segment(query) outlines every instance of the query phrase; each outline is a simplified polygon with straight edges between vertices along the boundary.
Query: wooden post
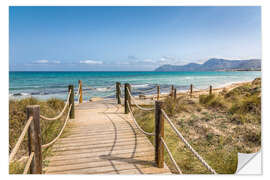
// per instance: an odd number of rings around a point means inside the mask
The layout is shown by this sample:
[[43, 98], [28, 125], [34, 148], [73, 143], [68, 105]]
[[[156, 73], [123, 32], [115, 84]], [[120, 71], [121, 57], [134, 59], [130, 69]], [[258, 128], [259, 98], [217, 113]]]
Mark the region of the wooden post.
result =
[[170, 93], [171, 97], [173, 97], [174, 85], [172, 85], [171, 88], [171, 95]]
[[164, 138], [164, 119], [161, 111], [163, 104], [161, 101], [155, 101], [155, 160], [158, 168], [163, 168], [164, 166], [164, 146], [162, 142], [160, 137]]
[[116, 95], [117, 103], [120, 104], [121, 104], [121, 97], [120, 99], [121, 95], [121, 83], [120, 82], [116, 82]]
[[72, 105], [71, 110], [69, 115], [70, 119], [74, 119], [75, 117], [74, 106], [75, 108], [74, 103], [74, 86], [73, 85], [69, 85], [68, 88], [68, 93], [71, 89], [71, 94], [69, 100], [69, 106]]
[[128, 99], [127, 99], [130, 106], [131, 108], [131, 97], [130, 96], [132, 92], [131, 91], [131, 86], [128, 82], [127, 87], [129, 90], [130, 94], [128, 94]]
[[159, 100], [160, 96], [160, 86], [158, 84], [157, 89], [157, 100]]
[[190, 88], [190, 97], [192, 97], [193, 89], [193, 85], [191, 83]]
[[127, 83], [125, 83], [125, 103], [124, 101], [125, 107], [125, 114], [128, 114], [129, 112], [128, 104], [126, 103], [129, 103], [129, 95], [128, 90], [129, 84]]
[[79, 80], [79, 88], [80, 86], [79, 92], [80, 96], [79, 99], [79, 103], [82, 103], [83, 99], [82, 86], [82, 82], [83, 81]]
[[209, 95], [213, 94], [212, 93], [212, 85], [210, 85], [209, 91]]
[[174, 92], [174, 101], [176, 101], [177, 95], [177, 91], [175, 87]]
[[33, 118], [33, 119], [29, 127], [28, 132], [28, 145], [29, 155], [33, 152], [34, 152], [34, 156], [30, 166], [30, 174], [42, 174], [42, 156], [41, 139], [40, 120], [40, 106], [38, 105], [29, 105], [26, 110], [27, 114], [27, 118], [28, 120], [31, 115]]

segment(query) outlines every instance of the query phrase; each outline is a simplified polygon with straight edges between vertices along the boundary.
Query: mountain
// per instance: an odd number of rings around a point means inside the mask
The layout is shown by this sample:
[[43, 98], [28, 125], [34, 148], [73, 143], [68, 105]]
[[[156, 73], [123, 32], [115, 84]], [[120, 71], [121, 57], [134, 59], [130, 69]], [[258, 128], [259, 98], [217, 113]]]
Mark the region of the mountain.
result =
[[158, 72], [175, 71], [240, 71], [261, 70], [261, 60], [259, 59], [239, 60], [230, 60], [213, 58], [202, 64], [192, 63], [188, 63], [190, 64], [179, 66], [181, 65], [168, 65], [170, 64], [163, 65], [154, 70]]

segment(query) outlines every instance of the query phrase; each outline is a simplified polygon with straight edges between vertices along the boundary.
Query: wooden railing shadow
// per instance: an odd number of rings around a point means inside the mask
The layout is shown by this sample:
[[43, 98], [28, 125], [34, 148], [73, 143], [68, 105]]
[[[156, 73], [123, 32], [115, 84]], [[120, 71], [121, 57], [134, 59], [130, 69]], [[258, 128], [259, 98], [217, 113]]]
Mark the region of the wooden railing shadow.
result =
[[[103, 155], [99, 157], [102, 159], [106, 159], [110, 162], [114, 169], [116, 173], [120, 173], [119, 172], [116, 167], [113, 163], [116, 159], [121, 160], [124, 162], [127, 162], [133, 160], [134, 162], [134, 157], [136, 152], [138, 143], [137, 136], [136, 132], [134, 128], [131, 124], [131, 123], [126, 120], [126, 119], [119, 115], [124, 113], [119, 112], [120, 108], [121, 107], [114, 104], [112, 104], [114, 108], [115, 107], [116, 108], [114, 112], [105, 112], [109, 109], [108, 104], [105, 104], [106, 108], [104, 112], [103, 112], [106, 117], [110, 120], [114, 127], [115, 137], [114, 136], [114, 141], [110, 151], [108, 154], [109, 155]], [[134, 137], [134, 146], [130, 156], [130, 158], [118, 157], [116, 157], [112, 156], [112, 153], [117, 141], [117, 136], [118, 134], [117, 127], [112, 118], [109, 115], [112, 114], [118, 114], [118, 116], [122, 119], [130, 126], [132, 131], [133, 131]], [[132, 163], [137, 170], [142, 174], [141, 169], [137, 167], [136, 163]]]

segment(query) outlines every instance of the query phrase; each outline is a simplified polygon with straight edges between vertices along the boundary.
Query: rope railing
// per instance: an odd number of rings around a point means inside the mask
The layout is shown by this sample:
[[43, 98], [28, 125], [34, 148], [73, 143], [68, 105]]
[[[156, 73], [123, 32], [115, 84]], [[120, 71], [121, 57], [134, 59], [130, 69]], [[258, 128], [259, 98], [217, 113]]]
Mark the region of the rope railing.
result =
[[143, 133], [149, 136], [154, 136], [155, 134], [154, 133], [150, 133], [143, 130], [139, 125], [136, 120], [130, 107], [129, 103], [127, 103], [130, 113], [131, 116], [137, 128]]
[[173, 156], [166, 143], [162, 137], [160, 137], [163, 144], [166, 150], [167, 151], [170, 158], [173, 163], [179, 174], [182, 174], [182, 172], [178, 165], [173, 157]]
[[79, 93], [81, 86], [79, 85], [77, 92], [75, 95], [76, 96], [80, 95], [79, 94]]
[[42, 115], [40, 115], [41, 118], [45, 120], [52, 121], [59, 119], [61, 116], [62, 118], [62, 116], [64, 113], [68, 105], [70, 96], [71, 95], [71, 91], [69, 91], [68, 97], [66, 101], [65, 105], [62, 111], [56, 116], [52, 118], [46, 117]]
[[27, 174], [28, 171], [30, 167], [32, 161], [35, 153], [33, 152], [32, 151], [26, 163], [26, 165], [24, 169], [23, 174]]
[[131, 98], [131, 99], [138, 108], [145, 111], [151, 111], [155, 109], [153, 108], [146, 108], [142, 107], [137, 104], [135, 99], [131, 94], [128, 88], [127, 87], [127, 92], [128, 90], [129, 95]]
[[54, 139], [50, 142], [41, 146], [42, 148], [46, 148], [50, 146], [57, 141], [62, 134], [69, 118], [69, 115], [72, 105], [70, 105], [69, 108], [66, 119], [62, 128], [60, 132], [56, 137], [55, 139]]
[[[85, 88], [83, 88], [84, 91], [87, 91], [87, 90], [96, 90], [101, 87], [91, 87], [92, 86], [84, 85]], [[115, 87], [114, 86], [107, 86], [107, 87], [104, 87], [104, 88], [106, 88], [107, 91], [110, 91], [110, 90], [115, 90]], [[103, 88], [103, 87], [102, 88]]]
[[192, 147], [188, 142], [178, 130], [174, 125], [163, 109], [161, 109], [161, 111], [163, 115], [172, 128], [180, 139], [181, 139], [188, 148], [197, 158], [208, 170], [214, 174], [217, 174], [214, 169], [212, 169], [204, 159], [199, 155], [197, 151], [192, 148]]
[[17, 153], [22, 142], [29, 127], [33, 119], [32, 115], [31, 118], [30, 116], [20, 136], [16, 144], [10, 154], [9, 158], [9, 162], [13, 162], [13, 160], [16, 154]]
[[97, 89], [89, 86], [83, 85], [86, 87], [82, 89], [85, 91], [92, 90], [93, 90]]
[[209, 87], [203, 89], [199, 88], [193, 86], [193, 89], [197, 91], [204, 91], [209, 90]]
[[115, 90], [115, 86], [113, 85], [106, 88], [109, 90]]
[[111, 93], [106, 95], [105, 98], [108, 97], [115, 95], [115, 91], [114, 91]]
[[135, 92], [145, 93], [153, 91], [153, 90], [157, 88], [155, 87], [153, 87], [153, 88], [145, 90], [134, 89]]
[[81, 95], [80, 93], [77, 100], [78, 105], [80, 103], [80, 99]]

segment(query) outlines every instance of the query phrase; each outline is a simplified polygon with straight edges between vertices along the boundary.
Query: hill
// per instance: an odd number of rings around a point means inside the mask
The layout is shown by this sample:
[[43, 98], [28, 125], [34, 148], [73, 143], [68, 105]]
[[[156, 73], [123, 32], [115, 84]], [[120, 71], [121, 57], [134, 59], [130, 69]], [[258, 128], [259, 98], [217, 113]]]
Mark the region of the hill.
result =
[[154, 70], [158, 72], [175, 71], [242, 71], [261, 70], [261, 60], [259, 59], [239, 60], [230, 60], [213, 58], [202, 64], [192, 63], [188, 63], [190, 64], [179, 66], [181, 65], [171, 65], [167, 64], [159, 67], [158, 68]]

